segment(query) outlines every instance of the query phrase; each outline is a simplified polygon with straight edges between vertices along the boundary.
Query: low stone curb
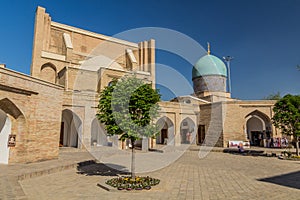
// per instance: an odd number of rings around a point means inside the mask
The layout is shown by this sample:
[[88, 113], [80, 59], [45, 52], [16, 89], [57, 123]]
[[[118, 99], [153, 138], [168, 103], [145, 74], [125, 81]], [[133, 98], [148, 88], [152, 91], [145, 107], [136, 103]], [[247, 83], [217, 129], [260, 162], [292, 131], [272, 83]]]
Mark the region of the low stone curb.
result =
[[55, 167], [48, 169], [41, 170], [39, 171], [35, 171], [23, 174], [17, 176], [17, 180], [20, 181], [27, 179], [33, 178], [46, 175], [55, 173], [75, 168], [79, 165], [88, 165], [90, 163], [95, 162], [92, 160], [88, 160], [90, 161], [85, 161], [78, 163], [69, 164]]
[[164, 151], [160, 149], [149, 149], [150, 152], [153, 152], [164, 153]]
[[63, 166], [56, 167], [49, 169], [47, 169], [39, 171], [32, 172], [24, 174], [18, 175], [17, 179], [19, 180], [17, 181], [21, 181], [23, 180], [37, 177], [50, 174], [55, 173], [66, 170], [74, 168], [78, 165], [76, 162], [75, 164], [71, 164]]
[[97, 184], [98, 188], [99, 186], [100, 188], [110, 192], [117, 192], [118, 190], [117, 189], [106, 184], [104, 183], [106, 182], [101, 182]]

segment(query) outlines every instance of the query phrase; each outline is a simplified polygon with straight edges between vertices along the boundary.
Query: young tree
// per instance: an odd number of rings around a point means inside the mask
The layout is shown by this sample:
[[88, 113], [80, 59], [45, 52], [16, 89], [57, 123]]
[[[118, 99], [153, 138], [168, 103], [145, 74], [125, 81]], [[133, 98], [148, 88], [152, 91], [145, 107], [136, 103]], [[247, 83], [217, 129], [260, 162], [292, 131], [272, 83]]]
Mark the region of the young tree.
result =
[[300, 96], [298, 95], [292, 95], [288, 94], [276, 102], [273, 109], [274, 113], [274, 115], [272, 119], [273, 123], [276, 127], [281, 129], [282, 133], [289, 135], [293, 135], [293, 137], [296, 143], [296, 153], [299, 157], [299, 147], [300, 125]]
[[153, 89], [150, 84], [145, 84], [142, 80], [138, 79], [134, 76], [127, 76], [117, 81], [115, 79], [112, 84], [104, 89], [100, 94], [97, 117], [105, 126], [107, 131], [108, 135], [119, 135], [122, 141], [128, 139], [131, 141], [132, 149], [131, 174], [133, 179], [135, 176], [135, 141], [144, 137], [153, 137], [159, 132], [158, 128], [153, 121], [159, 115], [158, 113], [159, 107], [157, 103], [160, 101], [160, 95], [157, 90]]

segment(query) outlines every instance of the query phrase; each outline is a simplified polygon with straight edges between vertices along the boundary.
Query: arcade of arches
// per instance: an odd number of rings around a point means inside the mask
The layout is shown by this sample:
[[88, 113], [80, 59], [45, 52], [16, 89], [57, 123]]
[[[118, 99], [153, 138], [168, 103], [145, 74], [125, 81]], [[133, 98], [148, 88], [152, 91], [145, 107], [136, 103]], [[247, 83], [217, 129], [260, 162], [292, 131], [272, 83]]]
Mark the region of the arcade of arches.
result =
[[[177, 127], [176, 127], [171, 119], [166, 116], [159, 118], [156, 124], [159, 126], [160, 130], [159, 134], [156, 137], [156, 144], [168, 145], [189, 144], [193, 144], [197, 141], [195, 141], [197, 131], [196, 122], [192, 120], [192, 119], [188, 117], [182, 120], [179, 126]], [[175, 130], [179, 130], [179, 134], [175, 134]]]
[[[99, 92], [113, 80], [135, 71], [137, 78], [150, 82], [155, 86], [156, 81], [155, 50], [155, 41], [151, 40], [135, 43], [110, 37], [58, 23], [53, 22], [51, 16], [47, 13], [45, 8], [37, 7], [36, 15], [31, 68], [31, 74], [27, 75], [0, 66], [0, 163], [19, 163], [34, 162], [58, 158], [59, 152], [59, 147], [88, 148], [96, 148], [100, 146], [116, 146], [120, 148], [125, 148], [124, 144], [119, 141], [117, 137], [108, 137], [104, 127], [95, 118], [97, 110]], [[176, 145], [196, 144], [226, 147], [230, 140], [250, 140], [252, 145], [265, 146], [264, 139], [270, 137], [281, 137], [281, 132], [271, 125], [272, 109], [275, 101], [266, 100], [248, 101], [232, 99], [230, 93], [226, 91], [226, 67], [222, 60], [212, 55], [202, 56], [199, 51], [199, 60], [193, 69], [194, 94], [177, 97], [169, 101], [158, 102], [161, 108], [160, 116], [155, 123], [161, 128], [160, 134], [150, 141], [150, 148], [161, 145]], [[90, 52], [105, 41], [105, 48], [93, 53], [100, 53], [97, 57], [110, 59], [110, 66], [105, 60], [101, 60], [96, 64], [87, 62], [86, 68], [81, 68], [84, 62], [94, 60], [86, 55], [94, 55]], [[8, 139], [11, 134], [15, 136], [15, 146], [8, 147]], [[99, 62], [103, 64], [99, 68]]]

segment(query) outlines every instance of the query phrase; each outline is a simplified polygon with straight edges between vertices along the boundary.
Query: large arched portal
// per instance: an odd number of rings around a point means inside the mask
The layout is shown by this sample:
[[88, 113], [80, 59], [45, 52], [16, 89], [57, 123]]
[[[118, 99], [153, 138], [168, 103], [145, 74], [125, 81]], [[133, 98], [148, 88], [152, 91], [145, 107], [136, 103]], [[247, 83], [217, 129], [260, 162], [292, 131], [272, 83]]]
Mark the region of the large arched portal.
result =
[[9, 134], [11, 134], [11, 121], [7, 114], [2, 110], [0, 108], [0, 164], [8, 164], [9, 156], [9, 149], [8, 144]]
[[103, 126], [104, 125], [100, 124], [99, 120], [95, 118], [92, 122], [91, 127], [91, 145], [94, 146], [107, 146], [108, 144], [107, 135], [106, 131]]
[[60, 146], [71, 147], [80, 147], [80, 140], [82, 132], [82, 122], [80, 118], [74, 113], [71, 111], [67, 109], [62, 111], [62, 117], [61, 129], [60, 138]]
[[180, 132], [181, 144], [192, 144], [194, 141], [196, 133], [195, 130], [195, 123], [189, 118], [185, 118], [181, 123], [180, 128]]
[[247, 138], [252, 146], [266, 146], [266, 141], [270, 139], [272, 134], [271, 131], [271, 121], [269, 117], [263, 113], [257, 110], [246, 116], [246, 128]]
[[159, 144], [175, 145], [175, 140], [174, 142], [175, 137], [174, 130], [174, 125], [172, 121], [167, 117], [163, 117], [159, 119], [156, 124], [158, 125], [161, 131], [160, 132], [157, 136], [156, 139], [156, 143]]

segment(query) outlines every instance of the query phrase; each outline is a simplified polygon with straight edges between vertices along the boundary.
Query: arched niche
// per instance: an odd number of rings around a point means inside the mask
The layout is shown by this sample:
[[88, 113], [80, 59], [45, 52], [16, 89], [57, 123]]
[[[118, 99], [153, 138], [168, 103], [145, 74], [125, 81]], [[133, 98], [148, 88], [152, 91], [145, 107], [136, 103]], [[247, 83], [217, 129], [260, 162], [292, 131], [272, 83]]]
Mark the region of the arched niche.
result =
[[157, 124], [160, 129], [160, 133], [157, 135], [156, 139], [156, 143], [158, 144], [175, 145], [175, 139], [174, 124], [168, 117], [164, 116], [158, 120], [156, 124]]
[[70, 110], [66, 109], [62, 111], [62, 121], [61, 125], [60, 142], [60, 146], [69, 147], [80, 147], [80, 139], [82, 135], [82, 120], [73, 112]]
[[51, 63], [46, 63], [41, 66], [40, 74], [40, 78], [43, 80], [48, 81], [46, 82], [56, 83], [57, 77], [57, 71], [56, 66]]
[[182, 121], [180, 125], [180, 139], [181, 144], [192, 144], [194, 141], [196, 135], [195, 124], [191, 118], [188, 117], [183, 120]]

